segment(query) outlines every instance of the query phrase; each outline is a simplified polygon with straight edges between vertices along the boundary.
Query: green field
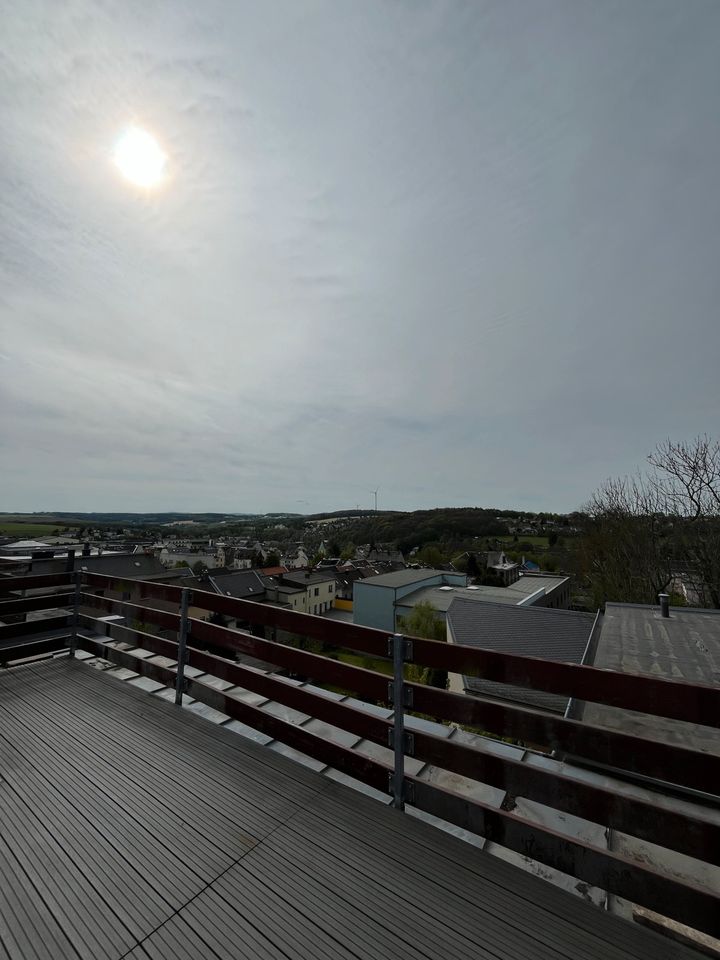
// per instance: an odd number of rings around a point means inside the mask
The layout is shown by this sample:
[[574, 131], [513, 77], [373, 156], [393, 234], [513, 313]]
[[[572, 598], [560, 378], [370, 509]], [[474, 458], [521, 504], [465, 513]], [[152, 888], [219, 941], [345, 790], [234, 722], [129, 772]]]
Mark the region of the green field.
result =
[[37, 537], [50, 536], [55, 531], [61, 528], [56, 524], [47, 524], [27, 522], [4, 522], [0, 521], [0, 535], [7, 536], [15, 536], [19, 539], [33, 539]]
[[515, 542], [512, 536], [498, 537], [497, 539], [507, 545], [508, 549], [517, 549], [519, 543], [529, 543], [535, 546], [540, 546], [547, 547], [549, 544], [548, 537], [544, 536], [524, 535], [518, 534], [518, 542]]

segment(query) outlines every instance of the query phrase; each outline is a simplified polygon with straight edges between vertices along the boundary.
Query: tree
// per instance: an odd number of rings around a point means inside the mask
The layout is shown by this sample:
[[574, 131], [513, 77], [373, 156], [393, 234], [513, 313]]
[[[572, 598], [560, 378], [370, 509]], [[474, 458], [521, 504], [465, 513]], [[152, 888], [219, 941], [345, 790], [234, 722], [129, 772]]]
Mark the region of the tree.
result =
[[674, 558], [668, 522], [664, 512], [664, 500], [646, 477], [639, 475], [632, 478], [609, 479], [594, 493], [586, 507], [588, 518], [585, 535], [580, 547], [580, 566], [590, 583], [593, 602], [600, 606], [607, 600], [641, 603], [657, 603], [657, 594], [666, 590], [673, 578]]
[[466, 571], [468, 577], [475, 578], [479, 577], [481, 574], [481, 570], [476, 555], [473, 553], [469, 553]]
[[355, 545], [349, 541], [343, 549], [340, 554], [341, 559], [346, 561], [353, 559], [355, 555], [356, 549]]
[[253, 555], [251, 559], [251, 568], [261, 568], [265, 566], [265, 563], [263, 555], [259, 550], [256, 550]]
[[263, 566], [270, 567], [275, 567], [281, 565], [281, 558], [279, 554], [275, 551], [268, 554], [264, 561]]
[[420, 565], [432, 568], [438, 568], [443, 564], [444, 560], [443, 554], [437, 546], [429, 545], [422, 548], [417, 554], [415, 558]]
[[587, 507], [586, 534], [580, 546], [581, 568], [588, 578], [595, 602], [600, 603], [607, 599], [630, 602], [657, 603], [657, 593], [669, 591], [681, 578], [694, 603], [720, 609], [720, 444], [704, 434], [688, 442], [668, 440], [660, 444], [647, 459], [649, 469], [633, 478], [608, 480], [593, 496]]
[[[408, 617], [398, 617], [398, 628], [403, 634], [434, 640], [443, 641], [447, 639], [445, 623], [436, 616], [436, 610], [431, 603], [424, 601], [415, 605]], [[448, 679], [447, 670], [429, 668], [416, 664], [407, 664], [406, 669], [406, 680], [446, 688]]]
[[202, 560], [198, 560], [192, 567], [193, 572], [198, 576], [202, 576], [208, 572], [208, 567], [206, 563]]
[[647, 460], [653, 469], [650, 480], [667, 513], [673, 519], [673, 535], [682, 573], [700, 605], [720, 609], [720, 443], [703, 434], [688, 442], [668, 440], [658, 445]]

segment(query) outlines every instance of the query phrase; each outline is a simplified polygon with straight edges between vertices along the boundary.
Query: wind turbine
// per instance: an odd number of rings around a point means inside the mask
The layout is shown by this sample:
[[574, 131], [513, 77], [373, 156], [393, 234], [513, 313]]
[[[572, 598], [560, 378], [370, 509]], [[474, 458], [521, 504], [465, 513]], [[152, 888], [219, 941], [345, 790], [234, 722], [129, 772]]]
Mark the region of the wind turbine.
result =
[[369, 491], [374, 494], [374, 507], [376, 513], [378, 508], [377, 505], [377, 497], [379, 488], [378, 488], [373, 491]]

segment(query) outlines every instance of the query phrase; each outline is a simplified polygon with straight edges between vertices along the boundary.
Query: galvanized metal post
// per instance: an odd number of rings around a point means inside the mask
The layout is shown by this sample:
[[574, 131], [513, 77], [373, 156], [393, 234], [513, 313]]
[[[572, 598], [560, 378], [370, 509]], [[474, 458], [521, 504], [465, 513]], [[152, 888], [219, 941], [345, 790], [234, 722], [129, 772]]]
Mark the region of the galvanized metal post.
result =
[[180, 622], [178, 634], [178, 657], [176, 677], [176, 681], [175, 704], [181, 706], [185, 683], [184, 671], [187, 658], [188, 609], [189, 605], [189, 589], [183, 587], [181, 597]]
[[403, 635], [396, 633], [392, 639], [393, 661], [393, 736], [394, 770], [392, 778], [392, 785], [393, 805], [396, 809], [404, 810], [404, 750], [405, 745], [403, 692], [404, 676], [405, 642]]
[[73, 609], [71, 623], [71, 632], [69, 650], [69, 657], [74, 658], [76, 653], [79, 621], [79, 608], [80, 594], [81, 572], [76, 570], [73, 575], [74, 583]]

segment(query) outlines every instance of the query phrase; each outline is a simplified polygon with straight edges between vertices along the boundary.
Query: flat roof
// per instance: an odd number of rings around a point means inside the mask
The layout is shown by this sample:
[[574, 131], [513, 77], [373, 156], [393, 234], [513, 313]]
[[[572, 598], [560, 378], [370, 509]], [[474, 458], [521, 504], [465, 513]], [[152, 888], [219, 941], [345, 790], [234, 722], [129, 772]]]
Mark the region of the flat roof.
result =
[[567, 577], [523, 577], [507, 587], [502, 587], [479, 585], [475, 587], [457, 587], [445, 588], [436, 585], [423, 587], [397, 600], [397, 606], [412, 606], [421, 602], [430, 602], [438, 611], [447, 611], [453, 601], [458, 597], [474, 601], [491, 601], [496, 603], [516, 605], [521, 604], [534, 594], [540, 591], [547, 592], [565, 581]]
[[[670, 607], [670, 617], [663, 619], [658, 606], [634, 604], [607, 603], [597, 640], [589, 662], [597, 667], [676, 680], [720, 685], [720, 610], [680, 607]], [[588, 703], [578, 709], [585, 722], [621, 729], [625, 732], [645, 736], [720, 754], [720, 730], [626, 711], [602, 705]]]
[[416, 582], [419, 583], [431, 578], [444, 575], [463, 576], [453, 571], [430, 569], [406, 569], [367, 578], [361, 582], [372, 585], [395, 588], [408, 585]]

